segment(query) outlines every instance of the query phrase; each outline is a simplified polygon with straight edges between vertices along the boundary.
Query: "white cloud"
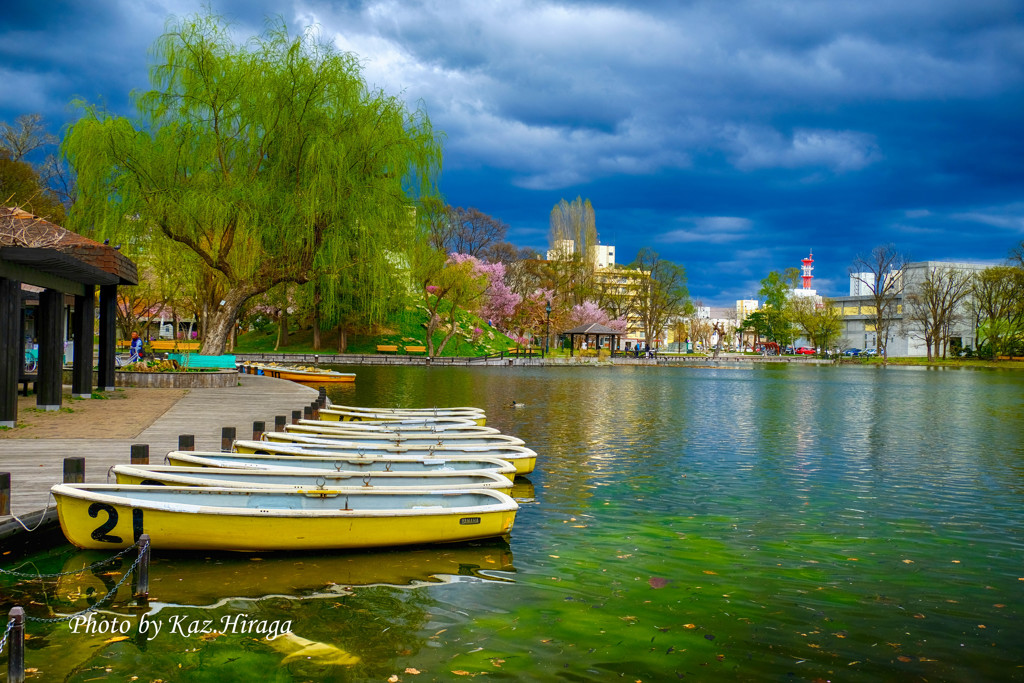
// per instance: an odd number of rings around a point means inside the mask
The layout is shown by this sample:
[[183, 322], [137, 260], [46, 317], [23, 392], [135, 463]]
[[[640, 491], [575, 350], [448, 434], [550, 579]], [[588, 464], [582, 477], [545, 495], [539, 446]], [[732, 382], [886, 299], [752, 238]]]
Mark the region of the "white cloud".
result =
[[708, 216], [704, 217], [692, 217], [677, 219], [681, 223], [687, 223], [691, 226], [667, 231], [659, 237], [658, 241], [666, 243], [692, 243], [723, 244], [738, 241], [748, 236], [753, 225], [751, 220], [742, 217], [720, 216]]
[[753, 126], [728, 127], [724, 133], [728, 146], [732, 149], [735, 165], [742, 170], [757, 170], [767, 168], [782, 168], [825, 167], [837, 173], [860, 170], [882, 158], [881, 154], [870, 135], [854, 131], [796, 129], [790, 138], [786, 138], [773, 129]]

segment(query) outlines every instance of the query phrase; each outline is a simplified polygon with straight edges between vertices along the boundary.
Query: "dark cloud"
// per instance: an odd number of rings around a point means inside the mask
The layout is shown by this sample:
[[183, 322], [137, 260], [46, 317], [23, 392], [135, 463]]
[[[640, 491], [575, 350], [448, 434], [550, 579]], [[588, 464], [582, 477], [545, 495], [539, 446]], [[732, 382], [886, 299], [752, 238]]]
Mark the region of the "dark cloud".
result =
[[[240, 38], [260, 32], [266, 17], [279, 15], [294, 31], [316, 22], [322, 37], [360, 55], [368, 82], [425, 104], [436, 126], [447, 134], [443, 190], [451, 204], [477, 207], [509, 223], [514, 242], [544, 250], [549, 211], [561, 198], [590, 197], [595, 207], [602, 241], [616, 244], [620, 261], [628, 262], [643, 245], [687, 266], [694, 295], [714, 305], [752, 294], [767, 271], [792, 266], [814, 248], [819, 290], [836, 295], [847, 292], [846, 269], [856, 254], [892, 240], [916, 259], [947, 258], [999, 261], [1024, 234], [1024, 173], [1019, 162], [1024, 152], [1024, 25], [1021, 2], [1007, 0], [867, 0], [841, 4], [832, 0], [583, 1], [383, 0], [368, 2], [214, 0], [214, 10], [231, 20]], [[195, 13], [202, 5], [193, 0], [14, 3], [0, 17], [0, 120], [37, 110], [56, 126], [68, 119], [67, 103], [76, 95], [128, 114], [128, 92], [147, 85], [147, 51], [169, 16]]]

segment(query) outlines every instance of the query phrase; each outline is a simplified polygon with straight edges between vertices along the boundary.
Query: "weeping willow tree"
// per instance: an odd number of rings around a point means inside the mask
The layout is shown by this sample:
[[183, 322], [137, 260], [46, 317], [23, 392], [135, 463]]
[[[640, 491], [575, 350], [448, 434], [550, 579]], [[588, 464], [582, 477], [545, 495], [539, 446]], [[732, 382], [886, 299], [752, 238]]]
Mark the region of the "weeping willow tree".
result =
[[[197, 255], [218, 298], [206, 321], [203, 353], [220, 354], [244, 302], [280, 283], [320, 280], [325, 316], [339, 320], [352, 299], [339, 290], [374, 292], [395, 272], [388, 254], [406, 247], [414, 230], [408, 216], [417, 199], [435, 194], [434, 178], [440, 167], [441, 143], [423, 109], [409, 110], [401, 100], [365, 86], [356, 55], [340, 52], [310, 32], [291, 38], [282, 22], [269, 22], [267, 32], [240, 45], [232, 41], [224, 21], [210, 14], [172, 22], [152, 47], [151, 90], [133, 95], [140, 118], [134, 122], [83, 104], [83, 116], [67, 133], [61, 150], [77, 172], [80, 196], [72, 210], [72, 222], [79, 227], [93, 227], [100, 237], [167, 240]], [[371, 318], [383, 316], [384, 304], [367, 295], [358, 299], [362, 315]], [[353, 277], [370, 279], [353, 289]]]
[[550, 216], [550, 247], [554, 257], [551, 261], [554, 288], [557, 298], [572, 305], [580, 305], [593, 294], [595, 264], [593, 252], [598, 244], [595, 215], [590, 201], [577, 197], [572, 203], [563, 199], [553, 207]]

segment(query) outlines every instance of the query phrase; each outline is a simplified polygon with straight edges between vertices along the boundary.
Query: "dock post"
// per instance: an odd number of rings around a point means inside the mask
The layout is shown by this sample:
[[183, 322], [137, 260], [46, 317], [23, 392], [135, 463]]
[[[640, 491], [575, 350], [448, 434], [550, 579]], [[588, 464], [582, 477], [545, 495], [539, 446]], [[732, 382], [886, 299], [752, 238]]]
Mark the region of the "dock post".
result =
[[303, 418], [309, 420], [313, 419], [312, 414], [312, 406], [305, 406], [302, 411], [303, 415]]
[[302, 417], [302, 410], [292, 410], [291, 423], [296, 425]]
[[11, 483], [11, 476], [9, 472], [0, 473], [0, 516], [11, 514], [10, 509]]
[[85, 467], [85, 457], [76, 456], [74, 457], [65, 457], [63, 463], [63, 483], [84, 483]]
[[148, 599], [149, 587], [150, 538], [148, 534], [141, 534], [139, 538], [139, 555], [140, 559], [136, 568], [136, 589], [135, 598], [144, 601]]
[[265, 430], [265, 421], [253, 421], [253, 440], [257, 441], [262, 439], [262, 436]]
[[130, 463], [133, 465], [149, 465], [149, 444], [132, 444], [130, 448]]
[[274, 432], [283, 432], [287, 421], [287, 417], [283, 415], [275, 416]]
[[24, 611], [22, 607], [16, 606], [9, 611], [9, 620], [14, 622], [8, 635], [9, 654], [8, 659], [8, 680], [12, 683], [24, 683], [25, 678], [24, 663]]
[[311, 402], [311, 411], [312, 419], [319, 420], [319, 410], [320, 406], [318, 401]]
[[183, 434], [178, 436], [178, 451], [195, 451], [195, 439], [194, 435], [187, 435]]
[[236, 437], [236, 427], [223, 427], [222, 429], [221, 452], [230, 452], [234, 441]]

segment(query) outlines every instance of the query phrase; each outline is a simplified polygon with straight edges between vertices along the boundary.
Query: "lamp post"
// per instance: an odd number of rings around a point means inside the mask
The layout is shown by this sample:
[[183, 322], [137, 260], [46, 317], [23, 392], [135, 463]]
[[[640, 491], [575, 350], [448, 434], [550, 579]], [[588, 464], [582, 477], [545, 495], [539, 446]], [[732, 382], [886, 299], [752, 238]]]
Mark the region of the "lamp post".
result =
[[550, 334], [550, 325], [551, 303], [549, 299], [546, 304], [546, 326], [545, 349], [545, 357], [549, 354]]

